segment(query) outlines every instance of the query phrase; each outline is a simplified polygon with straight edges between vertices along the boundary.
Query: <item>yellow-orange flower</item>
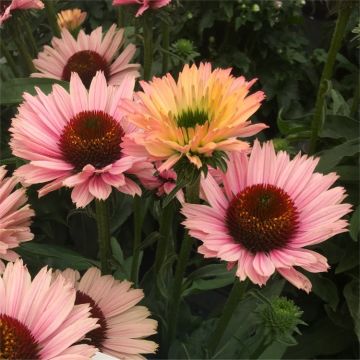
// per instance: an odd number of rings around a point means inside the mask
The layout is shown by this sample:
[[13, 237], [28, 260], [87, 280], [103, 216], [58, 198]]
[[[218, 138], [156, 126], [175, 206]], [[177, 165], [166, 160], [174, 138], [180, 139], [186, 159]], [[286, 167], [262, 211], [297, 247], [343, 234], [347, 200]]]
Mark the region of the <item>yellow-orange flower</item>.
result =
[[257, 79], [248, 82], [242, 77], [237, 78], [231, 75], [231, 69], [218, 69], [212, 70], [211, 63], [201, 63], [198, 67], [185, 65], [176, 82], [173, 77], [169, 74], [161, 78], [154, 77], [149, 83], [141, 82], [143, 91], [137, 92], [134, 102], [126, 101], [121, 105], [128, 115], [128, 120], [143, 130], [129, 137], [127, 141], [125, 151], [134, 155], [142, 155], [146, 153], [154, 160], [161, 160], [165, 161], [158, 171], [169, 169], [184, 156], [200, 170], [206, 163], [206, 160], [215, 155], [215, 151], [245, 151], [249, 145], [237, 138], [251, 136], [266, 128], [265, 124], [252, 124], [248, 119], [260, 106], [261, 102], [264, 98], [264, 94], [261, 90], [248, 96], [249, 89]]
[[85, 20], [87, 15], [87, 13], [86, 12], [82, 12], [80, 9], [76, 8], [77, 9], [72, 9], [64, 10], [57, 14], [57, 21], [60, 28], [65, 28], [71, 31], [75, 30], [80, 27]]

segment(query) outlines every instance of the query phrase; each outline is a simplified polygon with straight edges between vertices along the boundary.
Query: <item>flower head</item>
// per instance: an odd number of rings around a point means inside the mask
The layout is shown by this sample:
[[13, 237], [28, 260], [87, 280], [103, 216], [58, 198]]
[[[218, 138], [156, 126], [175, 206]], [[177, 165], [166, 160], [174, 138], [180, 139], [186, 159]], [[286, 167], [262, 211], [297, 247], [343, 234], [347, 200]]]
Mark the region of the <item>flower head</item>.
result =
[[167, 5], [172, 1], [170, 0], [113, 0], [112, 5], [115, 6], [130, 5], [134, 4], [141, 5], [136, 14], [136, 18], [137, 17], [143, 14], [147, 9], [152, 8], [150, 9], [155, 9], [163, 7]]
[[264, 340], [268, 345], [276, 341], [288, 345], [295, 345], [296, 341], [292, 335], [294, 332], [301, 334], [298, 328], [298, 325], [305, 325], [307, 324], [300, 319], [303, 313], [299, 307], [291, 300], [284, 297], [277, 297], [269, 299], [258, 293], [257, 296], [261, 301], [259, 308], [256, 312], [258, 315], [260, 322], [260, 326], [262, 327], [264, 334]]
[[12, 249], [18, 247], [21, 242], [29, 241], [33, 239], [34, 235], [30, 232], [30, 218], [34, 215], [34, 211], [26, 204], [27, 200], [24, 188], [20, 188], [14, 191], [14, 190], [19, 180], [14, 177], [5, 177], [6, 173], [5, 167], [1, 165], [0, 170], [0, 273], [5, 269], [4, 264], [1, 259], [9, 261], [14, 261], [19, 257]]
[[227, 173], [223, 175], [223, 189], [210, 176], [202, 180], [202, 189], [204, 197], [210, 205], [185, 204], [182, 211], [186, 218], [184, 224], [190, 230], [190, 234], [203, 242], [198, 251], [208, 257], [215, 257], [228, 261], [230, 266], [237, 265], [236, 275], [243, 281], [248, 277], [255, 284], [264, 285], [272, 274], [277, 271], [295, 286], [308, 292], [311, 290], [311, 282], [303, 275], [294, 268], [301, 267], [308, 271], [316, 273], [325, 271], [329, 268], [326, 257], [304, 247], [320, 243], [339, 233], [346, 231], [347, 222], [340, 218], [351, 211], [351, 205], [342, 202], [345, 197], [345, 190], [341, 187], [328, 188], [337, 180], [336, 173], [325, 175], [313, 172], [319, 160], [298, 154], [294, 159], [290, 160], [288, 154], [282, 151], [276, 154], [272, 143], [268, 142], [262, 146], [256, 141], [250, 157], [244, 154], [233, 153], [229, 161]]
[[64, 186], [73, 188], [72, 199], [78, 207], [84, 207], [95, 198], [102, 200], [107, 199], [113, 187], [124, 193], [132, 195], [141, 194], [141, 188], [131, 179], [126, 175], [131, 174], [137, 175], [141, 179], [145, 175], [151, 176], [154, 170], [152, 164], [139, 157], [133, 157], [123, 154], [122, 139], [125, 134], [131, 133], [136, 129], [132, 125], [123, 120], [123, 114], [117, 105], [120, 98], [131, 98], [135, 81], [133, 76], [126, 76], [118, 87], [107, 86], [104, 73], [98, 72], [91, 83], [89, 92], [85, 87], [76, 73], [72, 75], [70, 82], [70, 93], [58, 85], [54, 85], [52, 93], [47, 96], [37, 88], [37, 95], [24, 94], [25, 101], [19, 108], [18, 114], [13, 120], [11, 129], [12, 137], [10, 143], [12, 150], [15, 155], [30, 161], [30, 163], [22, 166], [16, 170], [16, 175], [20, 177], [25, 184], [33, 184], [50, 182], [39, 191], [40, 196]]
[[76, 41], [66, 28], [62, 29], [61, 38], [52, 38], [51, 46], [45, 46], [43, 51], [39, 53], [38, 58], [33, 61], [34, 65], [40, 72], [31, 74], [32, 77], [51, 78], [61, 80], [69, 81], [72, 72], [77, 72], [85, 86], [89, 88], [91, 82], [97, 71], [102, 71], [110, 85], [119, 85], [125, 77], [129, 75], [135, 77], [139, 75], [138, 71], [139, 64], [128, 64], [135, 53], [136, 49], [134, 45], [130, 44], [117, 56], [117, 52], [122, 47], [124, 30], [116, 30], [116, 26], [114, 23], [103, 37], [102, 27], [95, 28], [90, 35], [86, 35], [83, 30], [80, 31]]
[[128, 114], [128, 120], [143, 130], [132, 137], [135, 146], [127, 148], [131, 152], [139, 152], [139, 146], [154, 159], [164, 161], [159, 171], [169, 169], [181, 159], [188, 159], [198, 170], [208, 164], [213, 165], [209, 160], [217, 158], [222, 152], [231, 150], [242, 151], [248, 148], [248, 144], [236, 138], [253, 135], [266, 127], [263, 123], [252, 125], [248, 119], [259, 107], [265, 95], [260, 91], [248, 96], [249, 89], [255, 81], [246, 82], [243, 77], [237, 78], [230, 75], [231, 69], [216, 69], [212, 71], [210, 63], [202, 63], [199, 67], [186, 65], [180, 74], [177, 83], [169, 73], [162, 78], [155, 78], [149, 83], [141, 82], [143, 91], [136, 94], [137, 101], [133, 102], [127, 101], [121, 105]]
[[69, 31], [73, 31], [79, 28], [85, 20], [87, 15], [87, 13], [82, 11], [81, 10], [76, 8], [77, 9], [72, 9], [64, 10], [57, 14], [57, 22], [59, 27], [68, 29]]
[[76, 304], [89, 303], [92, 308], [91, 312], [93, 317], [99, 318], [100, 327], [92, 331], [86, 335], [89, 344], [96, 346], [101, 352], [109, 354], [121, 359], [140, 359], [144, 358], [139, 354], [153, 353], [157, 350], [157, 344], [144, 338], [156, 333], [157, 323], [155, 320], [148, 318], [150, 313], [146, 307], [137, 305], [144, 296], [142, 289], [131, 289], [131, 282], [115, 280], [111, 275], [101, 276], [100, 270], [96, 268], [90, 268], [79, 281], [79, 274], [71, 269], [66, 270], [61, 274], [68, 279], [77, 289], [76, 296]]
[[[143, 181], [145, 188], [152, 190], [156, 189], [156, 196], [160, 197], [168, 195], [175, 189], [176, 185], [177, 176], [176, 172], [171, 169], [169, 170], [155, 171], [153, 176], [145, 181]], [[176, 193], [176, 197], [181, 204], [185, 201], [184, 197], [184, 193], [182, 189], [179, 189]], [[157, 161], [155, 165], [156, 169], [157, 169], [161, 166], [161, 162]]]
[[0, 277], [0, 359], [71, 359], [88, 360], [95, 352], [96, 348], [85, 344], [74, 345], [88, 333], [98, 327], [96, 319], [90, 317], [90, 304], [75, 305], [76, 291], [61, 275], [53, 282], [51, 272], [45, 267], [32, 279], [22, 261], [18, 260], [14, 263], [8, 263], [4, 272]]
[[43, 9], [44, 5], [42, 1], [40, 0], [1, 0], [0, 5], [0, 26], [2, 25], [4, 21], [11, 17], [11, 12], [15, 10], [36, 9]]

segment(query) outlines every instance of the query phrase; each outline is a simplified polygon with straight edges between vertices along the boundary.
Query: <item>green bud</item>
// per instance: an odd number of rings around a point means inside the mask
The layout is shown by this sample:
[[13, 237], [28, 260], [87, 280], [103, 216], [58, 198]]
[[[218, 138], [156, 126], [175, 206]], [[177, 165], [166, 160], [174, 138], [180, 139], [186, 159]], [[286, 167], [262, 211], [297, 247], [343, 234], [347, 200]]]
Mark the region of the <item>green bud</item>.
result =
[[179, 39], [174, 43], [173, 47], [178, 55], [186, 57], [188, 55], [194, 52], [194, 47], [193, 42], [187, 39]]
[[290, 146], [287, 140], [286, 139], [278, 138], [274, 138], [273, 141], [274, 147], [276, 151], [281, 151], [281, 150], [285, 151], [289, 149]]
[[300, 309], [293, 301], [284, 297], [278, 297], [267, 301], [262, 304], [258, 313], [265, 331], [265, 336], [269, 343], [275, 340], [290, 345], [296, 344], [295, 339], [291, 336], [295, 332], [299, 332], [297, 325], [305, 323], [300, 319], [303, 312]]
[[260, 6], [258, 4], [254, 4], [252, 7], [252, 11], [255, 12], [259, 12], [260, 10]]

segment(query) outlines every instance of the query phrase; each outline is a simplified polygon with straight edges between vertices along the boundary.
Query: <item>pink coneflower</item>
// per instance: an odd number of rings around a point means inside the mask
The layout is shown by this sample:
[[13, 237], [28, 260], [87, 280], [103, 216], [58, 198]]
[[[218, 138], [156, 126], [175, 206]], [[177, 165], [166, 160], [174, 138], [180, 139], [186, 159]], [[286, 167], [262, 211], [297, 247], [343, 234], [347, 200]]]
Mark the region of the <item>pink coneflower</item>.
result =
[[150, 83], [140, 82], [144, 92], [136, 92], [136, 102], [124, 101], [121, 105], [128, 114], [128, 120], [143, 130], [132, 137], [133, 146], [128, 146], [127, 152], [136, 154], [140, 153], [140, 147], [154, 160], [164, 161], [159, 170], [167, 170], [173, 167], [181, 158], [186, 159], [198, 169], [205, 167], [210, 159], [215, 159], [215, 155], [225, 151], [243, 151], [248, 149], [248, 144], [237, 138], [253, 135], [266, 128], [266, 124], [251, 124], [249, 118], [259, 107], [265, 95], [260, 91], [247, 96], [255, 80], [248, 82], [242, 77], [236, 78], [230, 75], [231, 69], [218, 69], [212, 70], [211, 63], [203, 63], [198, 67], [185, 65], [176, 82], [173, 77], [169, 74], [161, 78], [154, 78]]
[[341, 187], [329, 188], [338, 178], [335, 173], [324, 175], [313, 172], [319, 160], [298, 154], [292, 161], [286, 152], [281, 151], [276, 155], [272, 142], [265, 143], [262, 148], [257, 140], [250, 156], [233, 153], [228, 164], [228, 171], [223, 176], [223, 189], [218, 185], [211, 176], [202, 181], [202, 190], [208, 205], [185, 204], [182, 211], [187, 218], [184, 223], [192, 236], [202, 241], [203, 245], [199, 247], [199, 252], [208, 257], [216, 257], [229, 262], [230, 266], [237, 265], [237, 275], [241, 281], [249, 277], [252, 282], [263, 286], [276, 270], [295, 286], [309, 292], [311, 288], [311, 282], [303, 275], [294, 268], [301, 267], [310, 272], [326, 272], [329, 266], [325, 257], [304, 247], [320, 243], [339, 233], [346, 231], [347, 222], [340, 218], [350, 211], [351, 205], [341, 203], [345, 196], [345, 190]]
[[135, 4], [140, 6], [136, 14], [136, 18], [137, 17], [141, 15], [147, 10], [150, 8], [153, 9], [157, 9], [163, 7], [167, 5], [172, 1], [170, 0], [113, 0], [113, 6], [131, 5]]
[[29, 241], [33, 239], [34, 236], [31, 232], [29, 227], [31, 223], [30, 219], [34, 214], [34, 212], [27, 203], [27, 198], [23, 187], [13, 191], [18, 182], [18, 180], [14, 177], [5, 177], [7, 171], [3, 165], [0, 168], [0, 273], [4, 270], [5, 266], [1, 259], [8, 261], [14, 261], [19, 257], [12, 249], [18, 247], [21, 242]]
[[143, 299], [144, 295], [142, 289], [131, 289], [131, 282], [115, 280], [111, 275], [101, 276], [100, 270], [96, 268], [90, 268], [79, 281], [79, 273], [71, 269], [68, 269], [61, 273], [77, 289], [76, 304], [80, 304], [89, 303], [92, 308], [91, 312], [93, 317], [99, 318], [100, 327], [92, 331], [86, 335], [89, 344], [96, 346], [102, 352], [114, 356], [120, 359], [144, 359], [140, 354], [154, 353], [157, 349], [157, 345], [154, 341], [145, 340], [145, 338], [156, 333], [157, 321], [149, 318], [150, 313], [146, 307], [136, 305]]
[[5, 21], [12, 16], [11, 12], [15, 10], [37, 9], [43, 9], [44, 5], [42, 1], [40, 0], [1, 0], [0, 5], [0, 26], [2, 25], [4, 21]]
[[[143, 181], [145, 188], [152, 190], [156, 189], [156, 196], [161, 197], [168, 195], [173, 191], [176, 186], [177, 175], [174, 170], [170, 169], [171, 170], [155, 171], [153, 176]], [[176, 194], [176, 198], [177, 198], [181, 204], [185, 201], [184, 196], [183, 190], [179, 189]], [[157, 169], [162, 165], [159, 161], [155, 163], [155, 168]]]
[[135, 80], [133, 76], [127, 76], [118, 87], [107, 86], [105, 76], [99, 71], [92, 81], [89, 91], [85, 88], [78, 75], [74, 73], [70, 81], [70, 94], [59, 85], [54, 85], [52, 93], [47, 96], [37, 88], [37, 95], [24, 94], [25, 101], [19, 108], [19, 112], [13, 120], [11, 129], [12, 137], [10, 143], [14, 155], [29, 160], [29, 164], [24, 165], [17, 169], [16, 175], [20, 177], [25, 184], [31, 184], [51, 182], [38, 191], [40, 196], [64, 186], [72, 187], [72, 199], [78, 207], [84, 207], [95, 198], [102, 200], [108, 199], [113, 187], [124, 193], [132, 195], [141, 195], [141, 189], [127, 174], [139, 174], [140, 179], [147, 170], [151, 176], [154, 168], [143, 158], [124, 155], [122, 149], [122, 139], [124, 135], [134, 131], [134, 126], [123, 120], [123, 114], [117, 105], [121, 97], [131, 99]]
[[102, 71], [110, 85], [119, 85], [125, 77], [129, 75], [135, 77], [139, 76], [139, 64], [129, 64], [135, 53], [136, 49], [134, 45], [130, 44], [118, 55], [117, 54], [123, 43], [124, 37], [124, 29], [116, 30], [116, 26], [114, 23], [103, 37], [102, 27], [95, 28], [90, 35], [86, 35], [83, 30], [80, 31], [76, 41], [66, 28], [62, 29], [61, 39], [54, 37], [51, 43], [53, 47], [45, 46], [43, 52], [39, 53], [38, 58], [33, 61], [34, 65], [40, 72], [31, 74], [32, 77], [51, 78], [61, 80], [69, 81], [72, 72], [77, 72], [85, 86], [89, 88], [91, 82], [97, 71]]
[[43, 360], [52, 359], [65, 359], [88, 360], [96, 352], [96, 348], [85, 344], [73, 345], [83, 339], [85, 334], [97, 328], [97, 319], [89, 317], [91, 313], [89, 304], [75, 305], [76, 291], [61, 275], [53, 282], [51, 272], [44, 266], [31, 282], [31, 276], [20, 259], [13, 263], [8, 263], [3, 274], [0, 278], [0, 359], [39, 359]]

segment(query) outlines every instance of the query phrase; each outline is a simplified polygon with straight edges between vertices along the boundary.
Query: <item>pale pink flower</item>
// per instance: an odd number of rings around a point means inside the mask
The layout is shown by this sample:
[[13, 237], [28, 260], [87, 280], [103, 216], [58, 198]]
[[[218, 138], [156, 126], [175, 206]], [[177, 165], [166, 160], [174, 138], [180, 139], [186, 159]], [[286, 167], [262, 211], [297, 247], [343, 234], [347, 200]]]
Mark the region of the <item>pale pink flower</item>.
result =
[[218, 68], [213, 70], [210, 63], [201, 63], [198, 67], [186, 65], [179, 75], [177, 82], [169, 73], [159, 79], [155, 77], [149, 82], [140, 82], [143, 90], [136, 93], [134, 102], [124, 100], [120, 105], [126, 111], [128, 120], [143, 131], [129, 136], [126, 153], [136, 155], [142, 154], [147, 154], [153, 160], [163, 161], [159, 171], [170, 169], [183, 158], [198, 169], [203, 168], [215, 152], [238, 151], [246, 151], [249, 147], [248, 143], [238, 138], [252, 136], [268, 126], [262, 123], [252, 124], [249, 119], [259, 108], [264, 98], [264, 93], [259, 91], [249, 95], [251, 87], [257, 79], [247, 82], [244, 77], [235, 78], [231, 73], [231, 69], [222, 69]]
[[21, 188], [14, 190], [19, 180], [14, 177], [5, 177], [7, 171], [4, 166], [0, 166], [0, 273], [4, 270], [5, 266], [1, 259], [8, 261], [15, 261], [19, 256], [12, 250], [18, 247], [20, 243], [32, 240], [34, 236], [31, 232], [30, 227], [31, 222], [30, 218], [34, 216], [34, 212], [27, 203], [27, 197], [25, 193], [25, 189]]
[[62, 29], [61, 38], [53, 38], [50, 46], [45, 45], [43, 51], [39, 54], [37, 59], [33, 60], [34, 65], [39, 72], [31, 74], [32, 77], [51, 78], [61, 80], [69, 81], [72, 72], [77, 72], [85, 86], [89, 88], [91, 82], [97, 71], [102, 71], [110, 85], [119, 85], [127, 75], [135, 77], [139, 76], [139, 64], [129, 64], [135, 53], [136, 49], [134, 45], [130, 43], [118, 56], [118, 52], [124, 41], [124, 29], [116, 30], [116, 26], [114, 23], [107, 32], [103, 36], [102, 27], [99, 27], [92, 31], [90, 35], [86, 35], [83, 29], [80, 31], [76, 41], [66, 28]]
[[84, 338], [85, 334], [97, 328], [97, 319], [90, 317], [90, 304], [75, 305], [76, 293], [75, 288], [60, 275], [53, 282], [51, 272], [45, 266], [31, 281], [31, 276], [21, 260], [17, 260], [15, 263], [9, 262], [0, 278], [0, 357], [7, 359], [74, 360], [89, 360], [96, 351], [95, 347], [84, 344], [73, 345]]
[[58, 85], [54, 85], [52, 93], [45, 95], [39, 88], [36, 95], [24, 94], [25, 101], [19, 108], [19, 112], [13, 120], [10, 130], [12, 134], [10, 143], [13, 154], [31, 162], [16, 169], [16, 173], [26, 185], [50, 182], [39, 191], [40, 196], [64, 186], [72, 188], [72, 199], [77, 207], [83, 207], [90, 203], [94, 198], [104, 200], [108, 198], [113, 187], [124, 193], [132, 195], [141, 195], [141, 188], [131, 179], [126, 175], [130, 174], [139, 175], [140, 180], [146, 173], [152, 177], [153, 167], [145, 158], [128, 156], [123, 154], [122, 145], [122, 139], [124, 135], [135, 131], [135, 127], [124, 120], [122, 111], [117, 105], [121, 98], [131, 99], [135, 82], [134, 76], [128, 75], [117, 87], [107, 86], [104, 73], [98, 72], [91, 83], [90, 89], [87, 90], [76, 73], [73, 73], [70, 83], [70, 93]]
[[137, 17], [141, 15], [147, 10], [150, 8], [153, 9], [157, 9], [163, 7], [167, 5], [172, 1], [170, 0], [113, 0], [113, 6], [134, 5], [132, 4], [140, 5], [140, 6], [136, 14], [136, 18]]
[[100, 270], [96, 268], [89, 268], [79, 281], [79, 273], [71, 269], [67, 269], [61, 273], [69, 282], [77, 288], [76, 304], [89, 303], [92, 308], [91, 312], [93, 317], [99, 318], [100, 327], [87, 334], [88, 343], [97, 347], [100, 352], [114, 356], [120, 359], [144, 359], [140, 354], [155, 353], [158, 344], [145, 338], [156, 333], [157, 325], [157, 321], [149, 318], [150, 314], [149, 310], [144, 306], [136, 305], [143, 299], [144, 295], [142, 289], [133, 289], [130, 282], [116, 280], [110, 275], [101, 276]]
[[40, 0], [1, 0], [0, 7], [0, 25], [1, 27], [4, 21], [5, 21], [12, 16], [11, 12], [15, 10], [37, 9], [43, 9], [44, 5], [42, 1]]
[[287, 152], [281, 151], [276, 155], [272, 142], [268, 142], [261, 146], [257, 140], [249, 158], [246, 154], [233, 153], [228, 164], [228, 171], [223, 177], [224, 188], [220, 187], [210, 175], [202, 181], [203, 196], [209, 205], [185, 204], [182, 211], [186, 218], [184, 225], [190, 230], [190, 234], [204, 243], [197, 250], [207, 257], [216, 257], [229, 262], [229, 266], [237, 266], [236, 274], [242, 282], [248, 277], [253, 283], [264, 285], [272, 274], [276, 271], [298, 288], [303, 289], [308, 293], [311, 289], [310, 280], [294, 268], [299, 267], [314, 273], [327, 271], [329, 266], [325, 257], [314, 251], [304, 247], [318, 244], [339, 233], [347, 231], [347, 221], [340, 218], [351, 211], [351, 205], [342, 202], [346, 196], [343, 187], [336, 187], [329, 189], [338, 177], [335, 173], [324, 175], [314, 172], [319, 159], [298, 155], [291, 161]]

